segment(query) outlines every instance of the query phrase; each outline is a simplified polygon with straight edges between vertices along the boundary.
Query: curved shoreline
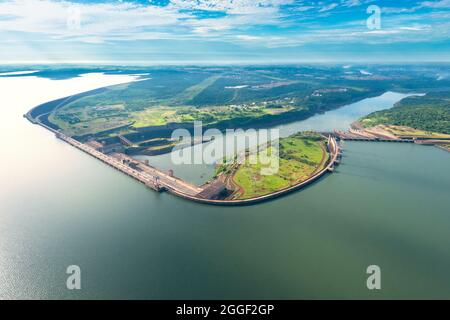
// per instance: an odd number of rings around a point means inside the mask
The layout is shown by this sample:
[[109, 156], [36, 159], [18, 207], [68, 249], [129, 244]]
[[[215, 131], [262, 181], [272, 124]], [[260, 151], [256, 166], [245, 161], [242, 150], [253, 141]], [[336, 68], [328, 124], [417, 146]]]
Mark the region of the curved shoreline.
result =
[[330, 136], [328, 138], [328, 150], [330, 153], [330, 158], [327, 164], [323, 169], [301, 182], [294, 185], [269, 194], [247, 199], [233, 200], [219, 200], [205, 199], [197, 197], [193, 197], [176, 191], [177, 190], [167, 190], [168, 192], [188, 200], [200, 203], [221, 206], [235, 206], [250, 205], [272, 200], [301, 189], [313, 183], [329, 172], [333, 172], [335, 164], [339, 163], [338, 159], [341, 154], [341, 150], [335, 138]]
[[[239, 123], [239, 128], [245, 129], [250, 128], [269, 128], [294, 123], [298, 121], [303, 121], [327, 112], [331, 112], [345, 106], [367, 99], [377, 97], [383, 92], [381, 91], [374, 91], [364, 97], [353, 98], [343, 103], [339, 103], [319, 112], [320, 111], [305, 112], [305, 110], [295, 110], [276, 115], [265, 115], [256, 119], [247, 119], [243, 123]], [[46, 102], [34, 107], [26, 113], [29, 117], [30, 121], [35, 122], [39, 117], [42, 122], [56, 130], [60, 129], [57, 125], [50, 122], [47, 118], [49, 114], [53, 111], [82, 98], [104, 92], [109, 87], [107, 86], [79, 93], [54, 100]], [[184, 123], [169, 123], [159, 126], [150, 126], [136, 129], [132, 132], [124, 133], [123, 136], [132, 141], [137, 137], [145, 135], [149, 138], [157, 137], [169, 137], [173, 130], [178, 128], [193, 131], [195, 127], [190, 123]], [[105, 130], [94, 134], [74, 135], [73, 137], [79, 141], [86, 141], [91, 137], [97, 138], [101, 137], [105, 141], [112, 141], [117, 137], [102, 137], [107, 133], [113, 132], [121, 128], [127, 128], [131, 124], [126, 124], [121, 126]], [[222, 131], [236, 127], [234, 120], [225, 120], [214, 124], [204, 124], [205, 130], [211, 128], [218, 129]]]
[[[301, 182], [294, 185], [269, 194], [248, 199], [232, 200], [216, 200], [199, 197], [197, 194], [192, 195], [178, 190], [170, 184], [160, 184], [159, 180], [154, 177], [147, 174], [143, 174], [139, 171], [124, 165], [112, 157], [96, 150], [72, 138], [66, 136], [60, 132], [48, 126], [40, 121], [39, 118], [34, 118], [28, 113], [23, 116], [34, 124], [40, 125], [53, 133], [59, 138], [80, 150], [92, 156], [140, 182], [152, 189], [159, 192], [164, 191], [184, 199], [199, 203], [220, 206], [237, 206], [250, 205], [272, 200], [298, 190], [311, 184], [329, 172], [332, 172], [336, 163], [339, 163], [338, 158], [342, 152], [336, 140], [332, 135], [328, 136], [328, 141], [327, 146], [330, 156], [326, 165], [323, 169]], [[186, 185], [191, 185], [180, 179], [172, 177], [173, 181], [178, 181]], [[161, 174], [162, 176], [167, 174], [155, 168], [151, 168], [157, 173]]]

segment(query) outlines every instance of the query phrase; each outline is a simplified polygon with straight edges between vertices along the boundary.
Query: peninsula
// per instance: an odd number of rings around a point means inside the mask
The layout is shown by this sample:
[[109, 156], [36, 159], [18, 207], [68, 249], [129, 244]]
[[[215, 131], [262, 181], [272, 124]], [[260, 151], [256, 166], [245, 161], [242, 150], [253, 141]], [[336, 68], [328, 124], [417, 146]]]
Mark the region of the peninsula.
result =
[[353, 123], [351, 128], [348, 133], [341, 132], [337, 132], [338, 136], [346, 140], [387, 141], [412, 142], [417, 144], [430, 145], [434, 145], [450, 152], [450, 92], [434, 92], [423, 95], [412, 96], [404, 99], [397, 103], [393, 108], [372, 113], [364, 117]]
[[[250, 204], [275, 198], [314, 182], [326, 173], [332, 171], [340, 156], [339, 139], [348, 140], [407, 142], [438, 145], [448, 149], [450, 138], [448, 107], [449, 97], [442, 88], [448, 86], [448, 80], [437, 81], [427, 77], [428, 73], [422, 68], [405, 67], [388, 70], [372, 66], [369, 73], [362, 74], [349, 68], [285, 66], [247, 67], [171, 67], [142, 69], [141, 77], [134, 82], [107, 87], [48, 102], [34, 108], [25, 115], [31, 122], [41, 125], [55, 133], [59, 138], [143, 183], [148, 187], [157, 191], [166, 191], [186, 199], [203, 203], [226, 205]], [[373, 113], [355, 122], [349, 132], [301, 132], [281, 139], [279, 146], [279, 171], [272, 175], [260, 175], [261, 163], [230, 163], [218, 165], [213, 180], [199, 186], [177, 178], [172, 170], [164, 171], [153, 166], [147, 160], [141, 161], [134, 156], [167, 154], [180, 142], [170, 136], [178, 128], [192, 131], [194, 121], [202, 121], [205, 127], [223, 130], [231, 128], [263, 128], [305, 119], [384, 92], [391, 89], [407, 92], [425, 87], [432, 92], [422, 97], [416, 96], [405, 99], [392, 109]], [[185, 147], [206, 141], [193, 141]]]

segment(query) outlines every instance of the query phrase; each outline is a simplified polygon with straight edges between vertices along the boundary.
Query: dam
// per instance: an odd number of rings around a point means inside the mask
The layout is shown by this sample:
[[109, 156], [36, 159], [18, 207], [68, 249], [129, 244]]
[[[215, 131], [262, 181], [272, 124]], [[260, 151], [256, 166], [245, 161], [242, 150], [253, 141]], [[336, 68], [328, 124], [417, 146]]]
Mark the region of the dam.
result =
[[233, 200], [221, 199], [221, 195], [227, 191], [226, 185], [221, 180], [220, 176], [214, 180], [201, 186], [194, 185], [173, 175], [172, 171], [166, 172], [158, 169], [144, 162], [135, 159], [123, 153], [113, 150], [110, 152], [102, 152], [100, 143], [96, 148], [95, 142], [83, 143], [41, 122], [39, 118], [33, 118], [29, 112], [23, 116], [34, 124], [38, 124], [54, 133], [57, 138], [88, 154], [97, 159], [143, 184], [147, 187], [158, 192], [167, 192], [176, 196], [192, 201], [205, 204], [225, 206], [230, 206], [249, 205], [271, 200], [300, 189], [314, 182], [327, 173], [333, 172], [335, 167], [339, 162], [341, 154], [341, 150], [335, 136], [330, 134], [328, 136], [327, 146], [329, 154], [329, 158], [324, 168], [303, 181], [288, 187], [269, 194], [252, 198], [246, 199]]
[[[164, 191], [188, 200], [206, 204], [219, 205], [246, 205], [270, 200], [300, 189], [314, 182], [328, 172], [333, 172], [334, 166], [338, 163], [341, 152], [340, 148], [336, 140], [333, 136], [329, 135], [327, 145], [330, 156], [326, 166], [321, 170], [304, 181], [284, 189], [279, 190], [273, 193], [253, 198], [238, 200], [221, 200], [216, 198], [224, 190], [220, 187], [221, 181], [217, 179], [210, 183], [199, 186], [194, 185], [176, 177], [169, 172], [165, 172], [121, 153], [106, 154], [99, 151], [90, 145], [82, 143], [56, 130], [55, 133], [56, 137], [61, 140], [90, 155], [117, 170], [142, 183], [149, 188], [160, 193]], [[50, 128], [45, 128], [54, 131]]]

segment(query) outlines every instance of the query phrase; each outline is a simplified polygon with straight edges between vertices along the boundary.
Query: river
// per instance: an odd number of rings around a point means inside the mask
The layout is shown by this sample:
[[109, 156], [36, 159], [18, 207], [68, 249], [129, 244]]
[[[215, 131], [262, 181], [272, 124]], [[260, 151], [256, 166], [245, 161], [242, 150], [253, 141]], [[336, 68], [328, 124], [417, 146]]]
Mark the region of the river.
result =
[[[233, 208], [212, 207], [189, 202], [164, 193], [157, 193], [57, 139], [50, 132], [25, 120], [21, 115], [35, 105], [70, 94], [132, 79], [97, 75], [63, 80], [51, 80], [34, 77], [0, 78], [2, 93], [0, 128], [3, 140], [0, 159], [2, 183], [0, 198], [0, 298], [68, 299], [121, 298], [162, 299], [268, 298], [272, 299], [331, 298], [448, 298], [450, 294], [450, 212], [450, 169], [449, 154], [437, 148], [410, 144], [345, 142], [342, 163], [335, 172], [311, 186], [277, 200], [253, 206]], [[391, 106], [404, 95], [387, 93], [310, 119], [280, 127], [287, 133], [300, 129], [319, 129], [343, 128], [360, 115]], [[373, 264], [380, 266], [382, 274], [382, 290], [370, 292], [366, 287], [366, 267]], [[81, 267], [82, 290], [66, 290], [66, 267], [74, 264]], [[191, 169], [178, 169], [177, 174], [195, 177], [209, 175], [209, 168]], [[151, 159], [164, 164], [164, 156]]]
[[[333, 132], [334, 129], [347, 131], [351, 123], [363, 116], [375, 111], [386, 109], [392, 107], [394, 103], [404, 98], [414, 94], [406, 94], [391, 92], [387, 92], [377, 97], [365, 99], [322, 114], [318, 114], [305, 120], [297, 121], [291, 123], [275, 126], [270, 129], [278, 130], [279, 137], [286, 137], [300, 131], [306, 131], [311, 130], [321, 132]], [[216, 162], [223, 158], [223, 154], [215, 155], [215, 163], [203, 163], [199, 164], [194, 162], [187, 164], [182, 163], [180, 164], [172, 160], [174, 155], [169, 153], [157, 156], [152, 156], [138, 155], [133, 157], [139, 160], [149, 160], [150, 165], [166, 170], [173, 170], [175, 175], [185, 180], [198, 184], [204, 183], [212, 178], [214, 174]], [[214, 143], [217, 150], [220, 148], [225, 150], [229, 146], [236, 146], [235, 141], [239, 138], [244, 138], [245, 132], [236, 131], [234, 134], [220, 136], [216, 136], [213, 142], [186, 148], [186, 152], [192, 155], [202, 153], [207, 144]], [[251, 148], [260, 144], [262, 145], [268, 141], [263, 135], [256, 134], [257, 139], [247, 140], [247, 147]], [[224, 153], [228, 157], [243, 150], [236, 148], [230, 148], [228, 153]], [[174, 150], [174, 154], [180, 152]]]

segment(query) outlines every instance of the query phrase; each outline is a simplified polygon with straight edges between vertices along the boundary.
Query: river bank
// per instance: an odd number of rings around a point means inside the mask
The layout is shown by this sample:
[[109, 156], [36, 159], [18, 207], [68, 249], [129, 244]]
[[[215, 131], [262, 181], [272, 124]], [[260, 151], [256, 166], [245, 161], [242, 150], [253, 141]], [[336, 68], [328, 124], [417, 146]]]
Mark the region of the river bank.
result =
[[[4, 186], [0, 198], [0, 298], [10, 299], [291, 299], [444, 299], [450, 295], [448, 271], [450, 267], [449, 208], [450, 171], [447, 152], [436, 148], [411, 144], [344, 142], [343, 162], [334, 173], [318, 183], [274, 201], [250, 207], [221, 207], [205, 206], [168, 195], [149, 191], [140, 184], [59, 140], [46, 130], [32, 125], [21, 116], [34, 105], [91, 89], [81, 78], [59, 81], [31, 77], [0, 79], [3, 103], [0, 131], [4, 140], [0, 171]], [[387, 95], [366, 101], [333, 116], [296, 124], [293, 132], [289, 126], [283, 128], [283, 134], [314, 128], [325, 131], [327, 126], [345, 129], [362, 110], [390, 107], [403, 96]], [[375, 293], [366, 289], [366, 267], [372, 264], [380, 265], [382, 272], [383, 289]], [[214, 172], [214, 166], [175, 167], [177, 174], [200, 182]], [[75, 292], [65, 289], [67, 265], [78, 264], [82, 271], [83, 289]], [[149, 158], [158, 168], [171, 169], [170, 155]]]

